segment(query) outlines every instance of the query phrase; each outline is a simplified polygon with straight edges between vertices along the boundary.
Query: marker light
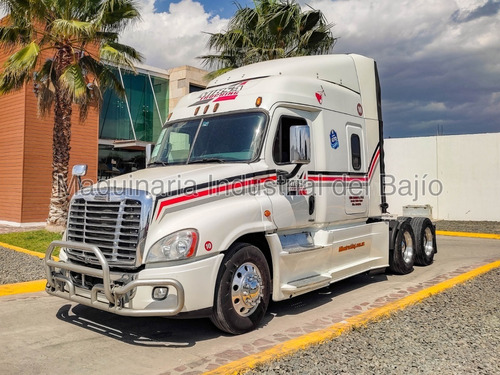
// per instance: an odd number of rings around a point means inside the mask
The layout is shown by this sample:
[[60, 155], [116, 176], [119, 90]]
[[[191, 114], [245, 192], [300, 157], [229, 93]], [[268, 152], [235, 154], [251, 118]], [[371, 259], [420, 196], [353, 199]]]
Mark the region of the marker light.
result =
[[257, 98], [255, 103], [256, 107], [260, 107], [262, 103], [262, 97], [259, 97]]
[[195, 116], [199, 113], [200, 107], [198, 106], [195, 110], [194, 114]]
[[219, 107], [219, 103], [216, 103], [213, 109], [213, 112], [216, 112], [217, 111]]
[[168, 117], [167, 121], [169, 121], [173, 114], [173, 112], [171, 112]]
[[206, 114], [209, 108], [209, 105], [208, 105], [204, 108], [204, 112], [202, 113]]

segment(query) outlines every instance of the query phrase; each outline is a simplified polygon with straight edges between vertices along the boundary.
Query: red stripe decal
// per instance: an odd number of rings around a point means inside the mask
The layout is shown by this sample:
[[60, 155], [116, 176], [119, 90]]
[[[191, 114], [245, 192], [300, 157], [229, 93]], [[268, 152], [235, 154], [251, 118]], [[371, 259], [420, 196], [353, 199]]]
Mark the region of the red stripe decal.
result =
[[368, 182], [372, 177], [377, 163], [380, 156], [380, 149], [378, 149], [373, 158], [371, 163], [367, 174], [363, 176], [357, 177], [337, 176], [325, 176], [321, 175], [317, 176], [309, 176], [309, 180], [320, 182], [333, 182], [337, 181], [350, 182], [356, 181], [361, 182]]
[[189, 201], [194, 199], [208, 196], [221, 193], [239, 188], [255, 185], [263, 183], [267, 181], [272, 181], [278, 178], [275, 176], [271, 176], [258, 179], [250, 179], [242, 181], [238, 181], [227, 185], [223, 185], [217, 186], [213, 188], [201, 191], [196, 191], [191, 194], [176, 197], [162, 201], [159, 206], [158, 213], [155, 219], [158, 219], [163, 209], [168, 206]]
[[231, 100], [235, 100], [237, 98], [238, 94], [234, 95], [231, 95], [220, 97], [214, 100], [214, 102], [227, 101]]

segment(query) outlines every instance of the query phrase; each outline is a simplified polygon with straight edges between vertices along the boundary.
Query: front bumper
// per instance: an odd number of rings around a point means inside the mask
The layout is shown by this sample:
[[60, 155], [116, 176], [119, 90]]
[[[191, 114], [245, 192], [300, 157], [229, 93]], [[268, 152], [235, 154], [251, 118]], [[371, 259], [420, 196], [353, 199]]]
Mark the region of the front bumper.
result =
[[[97, 246], [88, 244], [65, 241], [54, 241], [49, 246], [47, 250], [44, 263], [47, 277], [47, 284], [46, 289], [47, 293], [75, 302], [124, 316], [144, 317], [149, 316], [171, 316], [176, 315], [185, 307], [185, 293], [182, 284], [177, 280], [169, 278], [140, 279], [136, 277], [123, 277], [124, 275], [110, 272], [108, 262]], [[94, 268], [71, 263], [53, 261], [52, 254], [56, 248], [71, 248], [93, 253], [99, 261], [100, 268]], [[151, 290], [155, 287], [166, 287], [169, 291], [166, 303], [152, 303], [139, 308], [134, 308], [133, 300], [139, 290]], [[101, 279], [103, 283], [96, 283], [91, 288], [78, 285], [71, 273], [75, 273], [80, 276], [83, 284], [86, 277]]]

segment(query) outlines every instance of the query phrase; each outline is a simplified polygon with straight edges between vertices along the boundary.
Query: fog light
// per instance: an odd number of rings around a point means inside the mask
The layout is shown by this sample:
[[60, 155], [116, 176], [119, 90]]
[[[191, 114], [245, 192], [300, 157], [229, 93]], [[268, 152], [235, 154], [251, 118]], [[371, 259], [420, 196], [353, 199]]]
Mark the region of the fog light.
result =
[[155, 300], [159, 300], [159, 301], [163, 300], [167, 297], [168, 293], [168, 288], [166, 287], [155, 287], [153, 290], [152, 294], [152, 298]]

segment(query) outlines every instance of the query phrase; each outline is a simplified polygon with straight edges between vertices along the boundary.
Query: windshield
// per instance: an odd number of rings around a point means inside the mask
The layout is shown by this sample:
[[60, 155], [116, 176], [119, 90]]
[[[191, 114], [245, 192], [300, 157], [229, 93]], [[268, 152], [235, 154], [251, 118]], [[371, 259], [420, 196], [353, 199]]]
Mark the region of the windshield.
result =
[[248, 162], [253, 160], [257, 157], [264, 134], [266, 119], [266, 114], [259, 112], [243, 113], [224, 115], [178, 122], [169, 125], [162, 130], [151, 158], [151, 164], [161, 164], [165, 165], [210, 162]]

